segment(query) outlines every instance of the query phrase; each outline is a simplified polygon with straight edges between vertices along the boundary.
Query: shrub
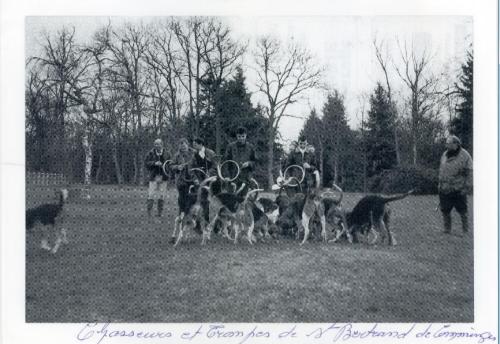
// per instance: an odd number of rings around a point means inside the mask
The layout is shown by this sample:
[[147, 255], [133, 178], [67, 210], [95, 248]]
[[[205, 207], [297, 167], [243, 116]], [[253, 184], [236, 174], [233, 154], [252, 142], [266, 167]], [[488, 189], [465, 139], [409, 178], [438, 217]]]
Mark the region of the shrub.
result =
[[370, 178], [369, 181], [369, 188], [371, 192], [382, 193], [402, 193], [414, 189], [416, 194], [437, 194], [438, 190], [438, 170], [434, 169], [410, 166], [404, 166], [396, 169], [386, 170], [383, 171], [379, 174]]

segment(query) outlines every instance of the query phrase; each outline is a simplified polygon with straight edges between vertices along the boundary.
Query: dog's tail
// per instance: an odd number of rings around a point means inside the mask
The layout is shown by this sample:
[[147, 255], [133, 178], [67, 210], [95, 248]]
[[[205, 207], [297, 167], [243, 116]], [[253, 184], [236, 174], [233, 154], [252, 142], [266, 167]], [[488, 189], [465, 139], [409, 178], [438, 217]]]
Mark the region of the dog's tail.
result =
[[210, 197], [212, 196], [211, 193], [211, 188], [206, 184], [210, 184], [214, 182], [217, 178], [216, 176], [212, 176], [205, 179], [201, 182], [197, 191], [197, 202], [201, 202], [202, 191], [205, 189], [206, 189]]
[[381, 196], [382, 200], [383, 198], [384, 203], [387, 203], [403, 199], [410, 195], [414, 193], [414, 191], [413, 189], [405, 193], [389, 196]]

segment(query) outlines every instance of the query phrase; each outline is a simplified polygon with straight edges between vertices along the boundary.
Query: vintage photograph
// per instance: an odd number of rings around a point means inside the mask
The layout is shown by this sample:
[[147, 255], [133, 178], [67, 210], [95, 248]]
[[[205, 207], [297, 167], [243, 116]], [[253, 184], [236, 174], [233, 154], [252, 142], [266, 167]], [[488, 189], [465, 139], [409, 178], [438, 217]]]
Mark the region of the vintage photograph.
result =
[[25, 18], [25, 113], [26, 219], [25, 321], [31, 323], [121, 322], [126, 323], [177, 323], [222, 322], [226, 323], [427, 322], [465, 323], [474, 321], [473, 134], [473, 19], [465, 16], [298, 16], [82, 17], [32, 16]]

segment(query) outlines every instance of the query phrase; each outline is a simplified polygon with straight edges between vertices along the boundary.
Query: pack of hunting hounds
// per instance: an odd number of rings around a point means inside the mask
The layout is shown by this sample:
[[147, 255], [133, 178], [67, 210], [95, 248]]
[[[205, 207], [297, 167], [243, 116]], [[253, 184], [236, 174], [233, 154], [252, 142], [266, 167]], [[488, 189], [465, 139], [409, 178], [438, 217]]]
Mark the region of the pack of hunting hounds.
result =
[[[245, 237], [249, 244], [286, 237], [296, 240], [302, 245], [309, 241], [320, 241], [332, 243], [343, 240], [353, 243], [359, 242], [358, 236], [363, 235], [370, 244], [387, 241], [389, 245], [395, 245], [396, 241], [389, 227], [390, 210], [388, 203], [402, 199], [410, 195], [412, 191], [402, 194], [387, 196], [370, 194], [363, 197], [350, 212], [342, 206], [343, 190], [337, 186], [323, 188], [316, 185], [311, 186], [306, 182], [308, 172], [302, 165], [290, 165], [280, 174], [272, 188], [272, 192], [264, 192], [254, 178], [239, 179], [241, 168], [236, 160], [226, 160], [216, 164], [216, 175], [211, 175], [206, 171], [185, 165], [179, 175], [188, 188], [178, 188], [178, 214], [174, 221], [171, 242], [176, 246], [180, 244], [190, 231], [196, 233], [201, 237], [202, 246], [209, 241], [212, 235], [219, 235], [237, 244], [240, 237]], [[67, 230], [71, 230], [65, 224], [65, 211], [64, 206], [68, 196], [66, 188], [56, 191], [58, 200], [56, 203], [45, 204], [26, 210], [26, 227], [30, 232], [40, 227], [42, 232], [41, 248], [55, 254], [62, 244], [68, 244]], [[165, 175], [172, 173], [173, 160], [165, 160], [162, 164], [162, 170]], [[222, 170], [230, 164], [236, 172], [231, 176], [224, 176]], [[313, 180], [318, 178], [318, 171], [312, 171]], [[194, 174], [203, 175], [203, 179], [193, 178]]]

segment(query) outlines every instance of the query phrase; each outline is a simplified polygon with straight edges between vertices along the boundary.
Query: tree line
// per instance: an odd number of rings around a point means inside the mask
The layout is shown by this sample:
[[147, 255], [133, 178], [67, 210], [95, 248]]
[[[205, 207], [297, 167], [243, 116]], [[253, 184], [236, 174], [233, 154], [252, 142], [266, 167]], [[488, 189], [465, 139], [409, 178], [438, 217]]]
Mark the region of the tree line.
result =
[[[288, 115], [289, 106], [299, 101], [306, 91], [323, 87], [325, 69], [315, 62], [311, 53], [293, 41], [283, 42], [268, 36], [259, 37], [253, 44], [233, 39], [231, 28], [216, 18], [161, 18], [147, 25], [127, 23], [119, 26], [107, 25], [96, 30], [87, 42], [77, 42], [75, 28], [64, 27], [60, 31], [44, 34], [40, 52], [26, 60], [25, 114], [26, 118], [26, 170], [63, 173], [73, 182], [124, 184], [143, 184], [145, 175], [143, 159], [153, 140], [160, 136], [173, 155], [180, 137], [202, 137], [219, 155], [223, 153], [237, 126], [243, 125], [248, 128], [249, 138], [256, 146], [259, 159], [256, 177], [265, 185], [272, 183], [285, 152], [280, 142], [279, 126]], [[315, 146], [324, 183], [343, 180], [348, 190], [367, 190], [367, 180], [386, 171], [408, 165], [435, 168], [435, 157], [442, 147], [434, 144], [447, 128], [458, 133], [467, 148], [472, 149], [472, 51], [463, 66], [458, 82], [442, 84], [442, 79], [427, 72], [432, 59], [427, 55], [417, 56], [413, 50], [401, 45], [401, 63], [395, 65], [384, 53], [384, 44], [374, 41], [377, 60], [385, 74], [386, 81], [378, 84], [372, 95], [359, 98], [362, 110], [361, 127], [353, 129], [349, 126], [343, 96], [337, 91], [332, 91], [319, 114], [314, 109], [304, 124], [303, 132]], [[244, 54], [252, 56], [251, 67], [256, 76], [253, 86], [262, 101], [255, 105], [251, 101], [243, 65]], [[407, 86], [408, 92], [396, 93], [388, 75], [391, 66], [400, 78], [399, 83]], [[453, 114], [445, 124], [441, 119], [444, 109]]]
[[383, 81], [377, 82], [371, 95], [360, 98], [361, 126], [353, 130], [348, 124], [343, 95], [334, 90], [327, 98], [319, 116], [314, 108], [305, 123], [302, 132], [315, 147], [324, 184], [335, 183], [353, 191], [402, 192], [416, 186], [419, 193], [436, 193], [438, 170], [440, 158], [445, 148], [444, 144], [447, 134], [454, 134], [461, 139], [463, 147], [473, 155], [473, 51], [468, 51], [454, 82], [449, 80], [449, 75], [442, 74], [437, 76], [430, 71], [431, 55], [424, 51], [419, 55], [413, 50], [399, 45], [402, 64], [393, 66], [397, 78], [403, 86], [402, 91], [395, 96], [388, 75], [390, 66], [380, 47], [375, 40], [374, 44], [377, 60], [385, 77]]

